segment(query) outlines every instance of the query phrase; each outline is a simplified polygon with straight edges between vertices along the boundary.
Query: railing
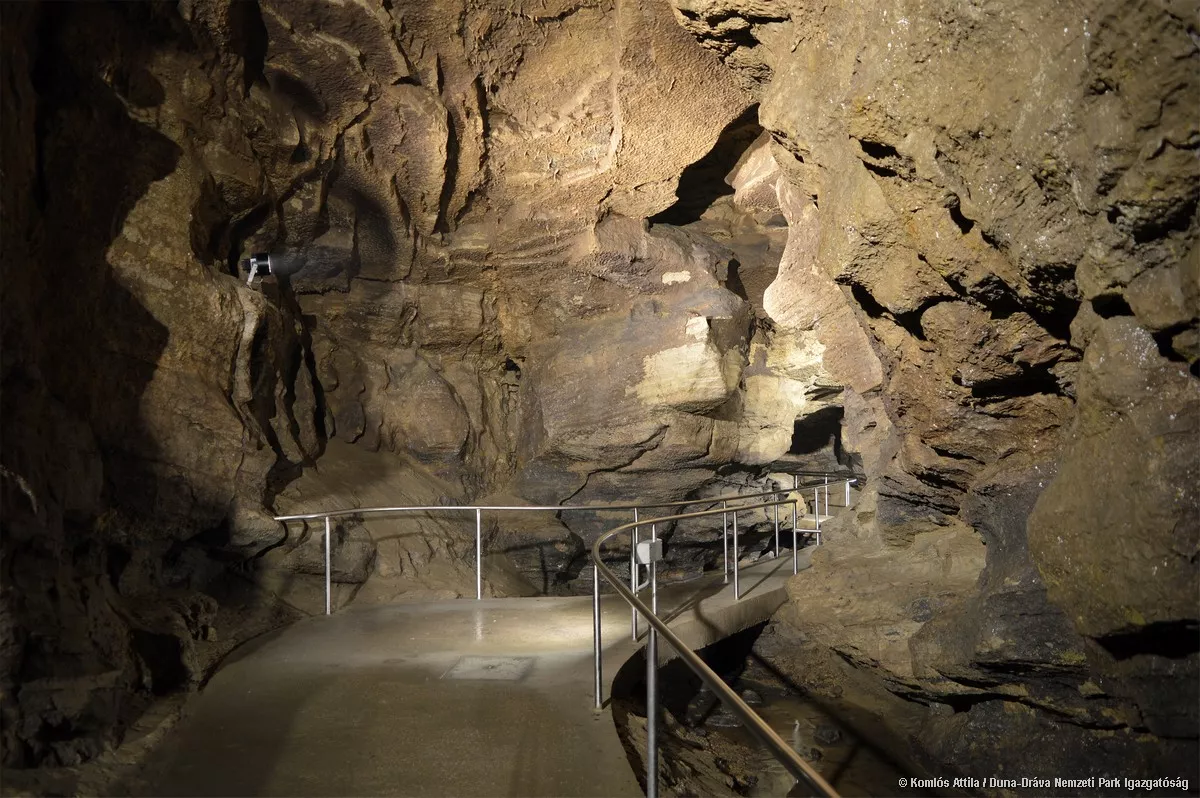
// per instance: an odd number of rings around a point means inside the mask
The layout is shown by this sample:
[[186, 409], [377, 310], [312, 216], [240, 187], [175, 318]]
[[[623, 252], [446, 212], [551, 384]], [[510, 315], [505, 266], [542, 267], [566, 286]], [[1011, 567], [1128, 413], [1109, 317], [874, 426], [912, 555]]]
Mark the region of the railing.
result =
[[[657, 589], [656, 564], [662, 553], [649, 546], [643, 563], [649, 570], [647, 585], [639, 587], [635, 579], [631, 580], [632, 589], [625, 587], [619, 576], [602, 561], [601, 548], [606, 542], [625, 531], [630, 531], [637, 558], [637, 527], [650, 524], [653, 542], [658, 523], [711, 516], [732, 514], [735, 540], [734, 587], [735, 599], [739, 599], [736, 512], [774, 507], [776, 511], [776, 555], [779, 553], [779, 507], [789, 505], [793, 508], [793, 574], [797, 569], [797, 541], [800, 530], [796, 526], [797, 499], [791, 498], [729, 508], [723, 504], [722, 508], [655, 518], [622, 525], [600, 536], [592, 547], [594, 584], [593, 597], [594, 669], [596, 708], [602, 704], [601, 653], [601, 627], [599, 607], [599, 577], [603, 576], [630, 605], [635, 613], [643, 615], [649, 625], [646, 648], [647, 768], [646, 786], [647, 798], [657, 798], [658, 784], [657, 718], [659, 711], [657, 685], [658, 653], [658, 636], [662, 635], [683, 661], [746, 725], [797, 780], [806, 783], [820, 794], [836, 798], [837, 794], [829, 783], [806, 762], [710, 668], [657, 617]], [[851, 477], [832, 481], [824, 474], [825, 484], [802, 486], [814, 488], [814, 513], [818, 536], [821, 518], [818, 490], [824, 489], [827, 514], [829, 487], [845, 484], [846, 508], [849, 504], [850, 485], [857, 481]], [[637, 590], [646, 586], [650, 588], [651, 605], [647, 606], [637, 597]], [[765, 495], [779, 495], [779, 490]]]
[[[646, 649], [647, 685], [647, 797], [657, 798], [658, 751], [657, 746], [657, 647], [659, 634], [677, 651], [681, 659], [746, 725], [797, 780], [806, 783], [822, 795], [837, 798], [834, 789], [773, 730], [657, 616], [657, 561], [662, 557], [657, 530], [661, 523], [723, 515], [724, 582], [729, 582], [729, 534], [732, 521], [734, 563], [732, 569], [735, 601], [741, 599], [738, 512], [774, 508], [775, 556], [781, 553], [780, 507], [792, 507], [792, 571], [798, 573], [799, 533], [813, 533], [819, 545], [822, 522], [828, 518], [830, 489], [844, 484], [846, 508], [850, 506], [850, 488], [858, 479], [822, 472], [797, 472], [790, 491], [782, 489], [657, 503], [574, 505], [459, 506], [449, 505], [374, 507], [278, 516], [276, 522], [324, 520], [325, 615], [332, 613], [331, 584], [332, 518], [416, 512], [469, 512], [475, 515], [476, 599], [482, 599], [482, 512], [592, 512], [633, 511], [633, 520], [600, 536], [592, 547], [593, 569], [593, 630], [595, 707], [602, 707], [600, 576], [604, 577], [631, 606], [632, 639], [638, 640], [638, 615], [644, 616], [649, 626]], [[627, 530], [631, 533], [629, 587], [623, 585], [619, 576], [602, 562], [600, 549], [607, 541]], [[722, 507], [640, 520], [639, 512], [647, 509], [676, 508], [719, 502]], [[813, 490], [813, 513], [802, 516], [812, 527], [799, 527], [799, 504], [803, 497], [778, 498], [778, 496]], [[649, 525], [652, 533], [647, 546], [639, 549], [639, 528]], [[649, 586], [651, 606], [642, 602], [636, 594]], [[823, 481], [799, 485], [799, 475], [820, 477]], [[643, 565], [648, 570], [647, 582], [639, 584], [639, 570]], [[739, 502], [767, 497], [774, 498], [747, 505]], [[820, 509], [823, 492], [824, 514]]]
[[[775, 490], [748, 494], [730, 494], [714, 497], [657, 503], [576, 505], [525, 505], [503, 506], [475, 505], [443, 505], [372, 507], [278, 516], [273, 519], [280, 522], [324, 520], [325, 615], [332, 614], [331, 560], [332, 556], [332, 519], [365, 515], [379, 515], [418, 512], [433, 513], [469, 512], [475, 514], [475, 551], [476, 599], [482, 599], [482, 512], [588, 512], [633, 511], [636, 523], [639, 511], [644, 510], [746, 500], [777, 495], [786, 491]], [[819, 544], [821, 515], [819, 511], [818, 491], [824, 487], [827, 512], [829, 487], [839, 483], [830, 482], [826, 474], [826, 483], [822, 485], [805, 485], [803, 489], [814, 488], [815, 529], [806, 531], [814, 531]], [[725, 577], [727, 582], [729, 572], [728, 527], [725, 531]], [[636, 589], [636, 565], [631, 551], [631, 585]], [[636, 609], [632, 613], [633, 637], [638, 638]], [[779, 520], [777, 512], [775, 521], [776, 531], [776, 548], [778, 554]], [[735, 518], [734, 541], [735, 552], [737, 547], [736, 515]], [[799, 489], [798, 479], [794, 477], [793, 490]], [[638, 541], [635, 529], [633, 543], [635, 550]], [[738, 575], [735, 567], [734, 576], [736, 589]], [[849, 488], [847, 484], [846, 501], [849, 502]], [[793, 513], [793, 528], [797, 524]]]

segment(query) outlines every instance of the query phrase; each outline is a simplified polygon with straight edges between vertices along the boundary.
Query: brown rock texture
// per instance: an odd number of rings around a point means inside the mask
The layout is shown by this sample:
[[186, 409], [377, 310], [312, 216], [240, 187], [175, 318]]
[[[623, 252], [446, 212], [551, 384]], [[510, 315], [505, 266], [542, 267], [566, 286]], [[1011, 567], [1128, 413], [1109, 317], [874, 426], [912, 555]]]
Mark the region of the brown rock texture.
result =
[[[1195, 772], [1198, 662], [1198, 457], [1200, 392], [1196, 375], [1198, 145], [1200, 137], [1196, 6], [1188, 3], [806, 3], [768, 4], [734, 0], [674, 0], [679, 21], [732, 67], [761, 103], [759, 115], [787, 181], [788, 250], [801, 268], [843, 285], [875, 357], [851, 343], [845, 361], [829, 343], [823, 364], [845, 387], [846, 443], [859, 452], [871, 481], [853, 523], [842, 524], [796, 583], [775, 634], [785, 645], [764, 643], [783, 668], [820, 692], [853, 695], [910, 733], [913, 748], [936, 773], [1002, 772], [1011, 765], [1013, 739], [1023, 739], [1023, 771]], [[848, 335], [838, 316], [849, 311], [811, 290], [797, 300], [776, 300], [801, 283], [779, 280], [768, 291], [767, 311]]]
[[[187, 0], [176, 4], [10, 4], [3, 6], [3, 205], [0, 694], [3, 764], [10, 768], [74, 766], [113, 746], [153, 699], [195, 686], [236, 643], [323, 606], [323, 525], [274, 523], [273, 515], [386, 504], [554, 503], [677, 499], [759, 489], [786, 470], [852, 467], [867, 479], [856, 513], [834, 525], [763, 646], [796, 681], [869, 704], [906, 735], [932, 773], [997, 771], [1014, 757], [1012, 739], [1038, 741], [1044, 768], [1128, 763], [1120, 775], [1178, 770], [1196, 748], [1198, 505], [1199, 102], [1196, 6], [1183, 3], [757, 2], [753, 0], [438, 0], [434, 2]], [[410, 521], [348, 516], [333, 528], [334, 602], [415, 600], [473, 594], [473, 523], [436, 513]], [[612, 518], [567, 514], [487, 522], [485, 587], [495, 595], [589, 590], [584, 550]], [[666, 529], [672, 573], [694, 574], [720, 560], [710, 525]], [[247, 282], [244, 258], [269, 251], [295, 273]]]
[[[648, 226], [644, 219], [676, 204], [680, 173], [705, 156], [751, 103], [732, 75], [656, 2], [529, 4], [351, 4], [199, 1], [176, 4], [27, 4], [4, 7], [3, 563], [3, 763], [8, 767], [73, 766], [112, 746], [153, 698], [198, 685], [221, 656], [241, 640], [320, 607], [323, 530], [271, 521], [276, 513], [368, 504], [458, 502], [508, 491], [527, 501], [645, 494], [672, 499], [708, 482], [739, 451], [762, 463], [737, 402], [751, 314], [743, 299], [722, 287], [729, 253], [706, 237]], [[333, 531], [338, 602], [463, 595], [473, 584], [469, 526], [430, 516], [394, 535], [396, 522], [346, 520]], [[566, 590], [580, 570], [581, 534], [550, 520], [489, 531], [489, 591]], [[274, 251], [296, 273], [247, 285], [242, 259]], [[621, 411], [622, 427], [606, 430], [598, 421]]]

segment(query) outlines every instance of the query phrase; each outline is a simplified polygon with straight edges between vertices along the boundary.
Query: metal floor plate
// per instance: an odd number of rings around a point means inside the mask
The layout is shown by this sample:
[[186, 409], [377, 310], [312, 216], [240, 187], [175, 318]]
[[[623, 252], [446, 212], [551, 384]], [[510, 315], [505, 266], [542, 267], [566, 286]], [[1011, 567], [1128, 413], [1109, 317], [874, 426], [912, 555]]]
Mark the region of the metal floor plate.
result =
[[463, 656], [442, 677], [448, 679], [519, 681], [527, 674], [533, 663], [533, 658], [525, 657], [501, 657]]

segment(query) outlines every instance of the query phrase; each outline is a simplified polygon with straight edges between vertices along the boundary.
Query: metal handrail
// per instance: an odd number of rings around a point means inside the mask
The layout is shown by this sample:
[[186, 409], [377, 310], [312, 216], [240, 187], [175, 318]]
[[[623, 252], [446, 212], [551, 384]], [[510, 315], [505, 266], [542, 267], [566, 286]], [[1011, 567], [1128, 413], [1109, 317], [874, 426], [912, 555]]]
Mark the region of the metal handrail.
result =
[[[745, 500], [781, 494], [782, 489], [748, 494], [727, 494], [721, 496], [638, 504], [619, 503], [584, 505], [435, 505], [372, 507], [275, 516], [274, 520], [282, 523], [323, 519], [325, 528], [325, 615], [332, 614], [331, 561], [331, 518], [406, 512], [475, 512], [476, 532], [476, 600], [482, 600], [482, 512], [486, 510], [500, 512], [561, 512], [587, 511], [596, 512], [633, 510], [636, 518], [639, 510], [656, 508], [677, 507], [699, 504]], [[825, 488], [828, 506], [828, 487], [838, 482], [815, 483], [799, 485], [798, 477], [794, 477], [793, 490]], [[634, 637], [637, 636], [636, 613], [633, 613]], [[778, 516], [776, 516], [776, 530], [778, 539]], [[726, 550], [726, 572], [728, 569], [728, 554]], [[817, 533], [819, 541], [819, 520]]]
[[[657, 704], [657, 638], [660, 634], [678, 654], [680, 658], [746, 725], [796, 779], [806, 783], [822, 795], [837, 798], [837, 793], [830, 784], [803, 759], [756, 713], [688, 646], [673, 633], [667, 624], [657, 617], [657, 588], [654, 561], [650, 562], [651, 608], [641, 601], [602, 560], [600, 550], [604, 543], [619, 534], [649, 524], [709, 516], [729, 511], [723, 508], [644, 520], [622, 525], [600, 536], [592, 546], [594, 577], [597, 583], [593, 593], [597, 600], [599, 595], [598, 580], [601, 575], [650, 625], [646, 649], [647, 687], [647, 798], [657, 798]], [[596, 687], [598, 701], [600, 686], [599, 663], [599, 647], [600, 624], [598, 608], [594, 603], [594, 633], [596, 641]], [[791, 504], [795, 509], [796, 499], [789, 499], [739, 507], [738, 511]]]
[[[469, 510], [520, 511], [609, 511], [677, 507], [727, 500], [756, 498], [789, 492], [787, 488], [748, 494], [731, 494], [655, 503], [620, 504], [532, 505], [436, 505], [380, 507], [361, 508], [278, 516], [273, 519], [277, 521], [310, 520], [358, 515], [406, 511], [446, 511]], [[791, 490], [815, 488], [824, 488], [827, 483], [807, 483], [803, 485], [794, 486]], [[840, 481], [828, 482], [830, 486], [837, 485]]]
[[[835, 790], [777, 734], [685, 644], [657, 616], [657, 575], [654, 557], [648, 563], [652, 607], [647, 607], [638, 597], [638, 528], [650, 525], [652, 541], [656, 541], [658, 523], [732, 514], [734, 543], [734, 594], [740, 600], [737, 512], [775, 507], [775, 554], [780, 554], [780, 506], [792, 506], [793, 573], [797, 572], [798, 535], [802, 531], [815, 533], [819, 545], [821, 520], [829, 514], [829, 488], [844, 483], [848, 508], [851, 484], [860, 481], [853, 477], [830, 480], [841, 474], [801, 472], [808, 476], [823, 476], [824, 482], [800, 484], [798, 473], [793, 473], [793, 488], [655, 503], [574, 505], [441, 505], [374, 507], [277, 516], [279, 522], [324, 519], [326, 614], [331, 614], [331, 518], [403, 512], [474, 512], [476, 525], [476, 599], [482, 599], [482, 511], [504, 512], [571, 511], [598, 512], [632, 510], [635, 519], [600, 536], [592, 547], [593, 569], [593, 620], [596, 708], [600, 708], [602, 695], [601, 654], [600, 578], [601, 574], [631, 606], [633, 637], [638, 638], [637, 616], [642, 614], [650, 625], [647, 643], [648, 772], [647, 798], [657, 798], [657, 638], [659, 633], [701, 680], [733, 710], [797, 780], [805, 782], [825, 796], [837, 798]], [[624, 586], [617, 575], [601, 561], [600, 548], [604, 543], [625, 530], [632, 533], [630, 588]], [[797, 524], [799, 499], [791, 498], [732, 506], [728, 503], [771, 496], [775, 497], [813, 488], [813, 529], [800, 529]], [[639, 510], [688, 506], [721, 502], [720, 508], [639, 520]], [[729, 562], [728, 523], [723, 530], [725, 541], [725, 578], [728, 582]], [[825, 516], [821, 513], [819, 492], [825, 489]]]

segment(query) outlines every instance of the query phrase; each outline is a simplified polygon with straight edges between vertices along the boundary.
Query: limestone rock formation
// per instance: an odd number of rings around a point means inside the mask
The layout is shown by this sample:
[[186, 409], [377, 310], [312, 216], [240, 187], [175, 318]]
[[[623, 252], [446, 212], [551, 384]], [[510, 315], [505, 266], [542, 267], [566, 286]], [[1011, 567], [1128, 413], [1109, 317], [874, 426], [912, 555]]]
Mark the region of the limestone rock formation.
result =
[[[273, 521], [273, 516], [401, 503], [448, 508], [408, 519], [345, 514], [331, 528], [334, 604], [473, 595], [474, 522], [454, 505], [673, 500], [761, 490], [790, 470], [852, 467], [868, 481], [855, 514], [833, 526], [764, 645], [780, 668], [814, 689], [858, 698], [892, 720], [932, 768], [1000, 768], [1014, 735], [1038, 739], [1053, 763], [1176, 767], [1195, 746], [1198, 660], [1198, 386], [1200, 276], [1196, 10], [1184, 2], [810, 4], [725, 0], [182, 1], [176, 4], [8, 4], [3, 10], [3, 411], [0, 739], [5, 767], [73, 766], [114, 745], [152, 699], [195, 686], [239, 641], [323, 607], [324, 524]], [[484, 588], [491, 595], [587, 591], [585, 550], [613, 516], [567, 513], [486, 522]], [[662, 528], [675, 576], [719, 566], [716, 521]], [[270, 251], [296, 273], [247, 281], [244, 258]], [[748, 554], [767, 545], [768, 515], [757, 515]]]
[[[1043, 741], [1038, 767], [1165, 767], [1193, 771], [1198, 722], [1195, 700], [1163, 701], [1167, 695], [1193, 695], [1200, 665], [1196, 495], [1198, 382], [1192, 340], [1197, 323], [1198, 55], [1194, 5], [1141, 3], [879, 4], [765, 4], [733, 0], [675, 0], [679, 21], [727, 63], [761, 102], [759, 116], [788, 181], [789, 246], [803, 266], [846, 287], [875, 357], [852, 345], [854, 372], [828, 350], [824, 364], [845, 385], [846, 441], [859, 452], [872, 483], [853, 523], [831, 530], [829, 546], [793, 586], [794, 602], [776, 633], [817, 651], [775, 648], [781, 666], [831, 695], [855, 684], [863, 703], [907, 726], [915, 747], [937, 771], [996, 772], [1007, 760], [1007, 735]], [[808, 290], [797, 321], [846, 329]], [[772, 295], [788, 286], [781, 280], [768, 291], [767, 311], [785, 318], [792, 308]], [[922, 707], [956, 709], [948, 717]]]

